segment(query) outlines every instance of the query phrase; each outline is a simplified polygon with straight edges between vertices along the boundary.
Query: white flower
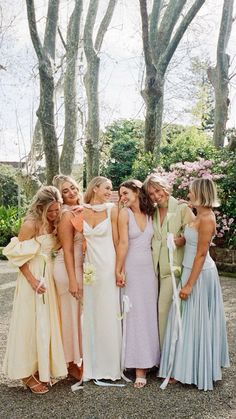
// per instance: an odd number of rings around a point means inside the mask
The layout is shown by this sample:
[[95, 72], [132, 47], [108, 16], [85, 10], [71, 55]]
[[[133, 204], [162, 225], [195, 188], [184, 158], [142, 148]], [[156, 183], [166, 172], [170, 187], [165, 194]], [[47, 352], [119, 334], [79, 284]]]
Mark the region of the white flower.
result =
[[96, 272], [94, 266], [92, 264], [86, 263], [83, 268], [83, 283], [86, 285], [91, 285], [95, 280], [95, 274]]

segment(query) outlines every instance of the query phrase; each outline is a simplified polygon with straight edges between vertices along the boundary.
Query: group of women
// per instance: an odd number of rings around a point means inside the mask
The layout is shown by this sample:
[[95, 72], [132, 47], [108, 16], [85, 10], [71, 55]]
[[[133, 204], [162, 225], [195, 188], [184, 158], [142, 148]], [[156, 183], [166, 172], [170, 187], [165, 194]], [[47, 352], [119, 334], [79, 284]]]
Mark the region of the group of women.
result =
[[159, 377], [165, 378], [162, 388], [169, 382], [179, 381], [206, 390], [213, 389], [213, 383], [221, 378], [221, 368], [229, 365], [228, 349], [223, 304], [218, 274], [214, 263], [209, 254], [209, 247], [217, 226], [212, 208], [217, 204], [216, 188], [210, 179], [197, 179], [192, 182], [188, 196], [192, 207], [196, 209], [196, 216], [188, 205], [172, 197], [170, 185], [154, 173], [147, 178], [144, 183], [133, 179], [123, 182], [119, 188], [119, 206], [110, 203], [112, 188], [110, 180], [104, 177], [96, 177], [89, 183], [82, 202], [78, 186], [72, 178], [62, 175], [55, 176], [52, 186], [41, 187], [29, 208], [20, 230], [18, 238], [14, 237], [4, 251], [9, 260], [19, 268], [6, 354], [4, 362], [4, 372], [12, 379], [19, 379], [34, 393], [43, 394], [49, 391], [49, 384], [53, 378], [58, 379], [70, 375], [78, 381], [94, 380], [96, 384], [102, 385], [125, 378], [124, 371], [130, 369], [135, 370], [135, 388], [142, 388], [147, 384], [146, 374], [152, 367], [159, 367]]

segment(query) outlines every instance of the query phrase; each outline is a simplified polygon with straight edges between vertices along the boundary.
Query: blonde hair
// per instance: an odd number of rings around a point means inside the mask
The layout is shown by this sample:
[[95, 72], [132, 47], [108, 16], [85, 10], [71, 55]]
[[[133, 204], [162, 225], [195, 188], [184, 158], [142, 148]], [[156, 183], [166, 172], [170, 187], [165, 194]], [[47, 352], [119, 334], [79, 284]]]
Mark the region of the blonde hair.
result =
[[152, 173], [146, 178], [143, 184], [143, 187], [148, 195], [149, 191], [149, 187], [151, 186], [155, 189], [162, 188], [166, 194], [170, 195], [172, 191], [172, 188], [168, 181], [165, 178], [158, 175], [154, 173]]
[[79, 192], [79, 187], [76, 181], [71, 177], [66, 175], [60, 174], [59, 175], [55, 175], [52, 182], [55, 187], [59, 190], [63, 200], [63, 193], [62, 195], [63, 188], [63, 184], [67, 182], [70, 183], [77, 189], [78, 193], [78, 199], [77, 203], [79, 204], [82, 200], [82, 197], [80, 193]]
[[111, 182], [108, 178], [101, 176], [97, 176], [90, 181], [87, 187], [86, 191], [84, 195], [84, 203], [90, 203], [94, 196], [95, 195], [94, 188], [98, 187], [102, 184], [106, 182]]
[[190, 191], [193, 193], [195, 200], [193, 204], [197, 206], [210, 207], [208, 208], [217, 207], [220, 205], [217, 195], [217, 191], [216, 187], [214, 183], [211, 179], [203, 178], [199, 179], [194, 179], [190, 185]]
[[[24, 221], [32, 220], [35, 221], [36, 227], [36, 231], [35, 235], [37, 235], [41, 226], [43, 229], [47, 230], [49, 223], [47, 219], [47, 212], [51, 204], [56, 203], [56, 202], [62, 204], [62, 199], [59, 191], [56, 187], [52, 186], [42, 186], [38, 191], [34, 197], [29, 207], [25, 217]], [[54, 221], [53, 226], [54, 228], [53, 233], [56, 234], [57, 232], [57, 225], [59, 221], [59, 216], [58, 219]]]

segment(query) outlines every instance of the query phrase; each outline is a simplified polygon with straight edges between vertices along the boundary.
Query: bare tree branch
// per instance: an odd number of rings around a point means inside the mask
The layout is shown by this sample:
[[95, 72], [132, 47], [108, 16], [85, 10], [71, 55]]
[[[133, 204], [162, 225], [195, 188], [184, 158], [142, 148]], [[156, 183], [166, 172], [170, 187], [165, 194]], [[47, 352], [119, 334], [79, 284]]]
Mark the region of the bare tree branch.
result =
[[114, 11], [117, 1], [118, 0], [109, 0], [108, 6], [104, 16], [100, 24], [97, 34], [95, 42], [95, 50], [98, 52], [100, 52], [101, 47], [103, 40], [105, 34], [111, 21]]
[[180, 24], [164, 53], [161, 58], [160, 63], [157, 65], [165, 72], [166, 69], [173, 55], [176, 50], [178, 45], [182, 38], [185, 32], [188, 28], [190, 24], [206, 0], [196, 0], [183, 19]]
[[150, 43], [152, 50], [156, 50], [157, 46], [156, 44], [157, 42], [157, 33], [160, 15], [161, 9], [163, 5], [163, 0], [154, 0], [153, 3], [152, 11], [150, 17]]
[[159, 26], [157, 33], [155, 56], [161, 56], [166, 49], [169, 44], [173, 31], [177, 23], [183, 9], [187, 1], [188, 0], [170, 0], [168, 4]]

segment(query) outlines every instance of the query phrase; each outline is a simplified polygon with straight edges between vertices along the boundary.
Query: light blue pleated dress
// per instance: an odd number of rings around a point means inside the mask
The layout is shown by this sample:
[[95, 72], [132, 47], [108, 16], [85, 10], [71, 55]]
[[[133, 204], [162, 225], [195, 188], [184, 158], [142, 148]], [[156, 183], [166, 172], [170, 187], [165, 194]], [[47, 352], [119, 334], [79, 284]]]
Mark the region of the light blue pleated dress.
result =
[[[226, 326], [222, 296], [218, 273], [214, 262], [208, 252], [202, 270], [195, 284], [191, 294], [186, 301], [181, 301], [182, 337], [179, 336], [178, 325], [176, 318], [176, 306], [172, 304], [169, 314], [162, 352], [159, 376], [165, 378], [169, 375], [184, 384], [195, 384], [199, 389], [206, 390], [212, 390], [214, 382], [222, 379], [222, 374], [221, 367], [229, 367], [229, 362], [228, 347], [226, 330]], [[189, 277], [194, 259], [197, 250], [198, 232], [193, 228], [186, 226], [184, 235], [186, 240], [185, 252], [183, 263], [183, 270], [180, 288], [186, 283]]]

